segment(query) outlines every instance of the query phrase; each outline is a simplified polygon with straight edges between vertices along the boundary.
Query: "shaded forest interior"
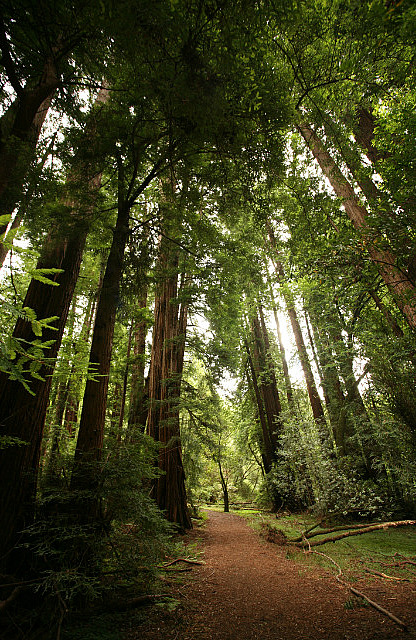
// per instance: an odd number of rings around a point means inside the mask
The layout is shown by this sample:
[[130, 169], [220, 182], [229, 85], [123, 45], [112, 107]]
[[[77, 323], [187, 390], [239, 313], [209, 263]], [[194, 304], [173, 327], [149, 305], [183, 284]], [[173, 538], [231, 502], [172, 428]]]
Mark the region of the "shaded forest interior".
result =
[[70, 638], [65, 629], [72, 612], [107, 604], [109, 596], [147, 595], [161, 561], [174, 551], [178, 535], [189, 530], [202, 504], [255, 504], [267, 510], [306, 511], [329, 518], [376, 522], [415, 519], [416, 509], [416, 189], [415, 4], [410, 0], [285, 2], [233, 0], [126, 0], [117, 4], [110, 0], [3, 0], [0, 4], [0, 627], [3, 638]]

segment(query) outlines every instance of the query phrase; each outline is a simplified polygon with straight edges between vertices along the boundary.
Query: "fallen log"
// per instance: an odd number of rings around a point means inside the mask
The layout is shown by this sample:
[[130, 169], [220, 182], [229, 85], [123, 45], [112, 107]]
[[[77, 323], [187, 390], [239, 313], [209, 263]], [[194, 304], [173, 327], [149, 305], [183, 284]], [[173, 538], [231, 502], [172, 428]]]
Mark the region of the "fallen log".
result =
[[408, 526], [412, 526], [416, 525], [416, 520], [404, 520], [402, 521], [387, 522], [369, 526], [356, 530], [349, 531], [335, 536], [330, 536], [323, 539], [310, 542], [307, 538], [300, 542], [295, 542], [294, 545], [302, 547], [313, 547], [322, 545], [330, 542], [334, 542], [348, 537], [365, 534], [373, 531], [386, 529], [391, 527]]
[[366, 528], [372, 525], [374, 523], [366, 524], [344, 525], [340, 525], [329, 528], [322, 529], [319, 531], [310, 532], [314, 529], [320, 525], [316, 525], [308, 530], [302, 533], [299, 537], [288, 540], [288, 542], [292, 543], [297, 542], [301, 542], [305, 538], [309, 539], [316, 536], [323, 535], [334, 532], [341, 531], [352, 530]]

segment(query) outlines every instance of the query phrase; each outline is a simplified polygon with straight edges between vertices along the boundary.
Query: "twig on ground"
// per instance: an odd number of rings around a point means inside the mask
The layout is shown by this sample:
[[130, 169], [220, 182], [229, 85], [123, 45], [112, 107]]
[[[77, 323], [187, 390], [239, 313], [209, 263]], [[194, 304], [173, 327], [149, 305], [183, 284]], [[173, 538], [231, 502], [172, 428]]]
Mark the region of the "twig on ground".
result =
[[366, 568], [364, 568], [367, 573], [374, 575], [379, 576], [386, 579], [400, 581], [409, 581], [409, 579], [408, 578], [400, 577], [390, 576], [384, 573]]

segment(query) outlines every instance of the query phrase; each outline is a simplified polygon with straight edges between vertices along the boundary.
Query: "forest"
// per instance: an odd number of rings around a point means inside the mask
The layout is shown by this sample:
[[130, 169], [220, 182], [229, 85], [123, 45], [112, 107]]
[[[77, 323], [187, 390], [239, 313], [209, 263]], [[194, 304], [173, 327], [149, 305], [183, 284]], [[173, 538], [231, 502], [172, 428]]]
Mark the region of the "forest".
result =
[[256, 504], [265, 509], [390, 521], [416, 517], [416, 90], [416, 4], [408, 0], [0, 0], [0, 629], [6, 638], [60, 638], [69, 613], [122, 591], [135, 566], [135, 591], [143, 594], [167, 547], [192, 527], [202, 505]]

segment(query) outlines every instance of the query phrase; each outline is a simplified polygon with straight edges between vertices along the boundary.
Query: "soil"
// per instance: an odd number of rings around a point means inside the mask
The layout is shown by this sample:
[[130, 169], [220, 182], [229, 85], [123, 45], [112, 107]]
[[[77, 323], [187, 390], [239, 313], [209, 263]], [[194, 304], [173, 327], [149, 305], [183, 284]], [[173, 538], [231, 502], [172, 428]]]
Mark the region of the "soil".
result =
[[[352, 585], [409, 625], [410, 632], [404, 632], [393, 622], [369, 606], [364, 606], [343, 586], [338, 583], [332, 570], [310, 569], [286, 558], [287, 547], [267, 542], [249, 527], [244, 519], [234, 514], [211, 512], [205, 529], [192, 531], [191, 538], [202, 541], [205, 565], [193, 567], [191, 572], [177, 574], [185, 577], [183, 584], [172, 586], [172, 596], [180, 601], [180, 605], [172, 612], [155, 607], [149, 612], [145, 622], [125, 635], [123, 640], [238, 640], [388, 640], [416, 638], [416, 582], [399, 583], [384, 579], [360, 580]], [[349, 608], [348, 603], [355, 601], [355, 608]], [[174, 565], [189, 569], [192, 565]]]

